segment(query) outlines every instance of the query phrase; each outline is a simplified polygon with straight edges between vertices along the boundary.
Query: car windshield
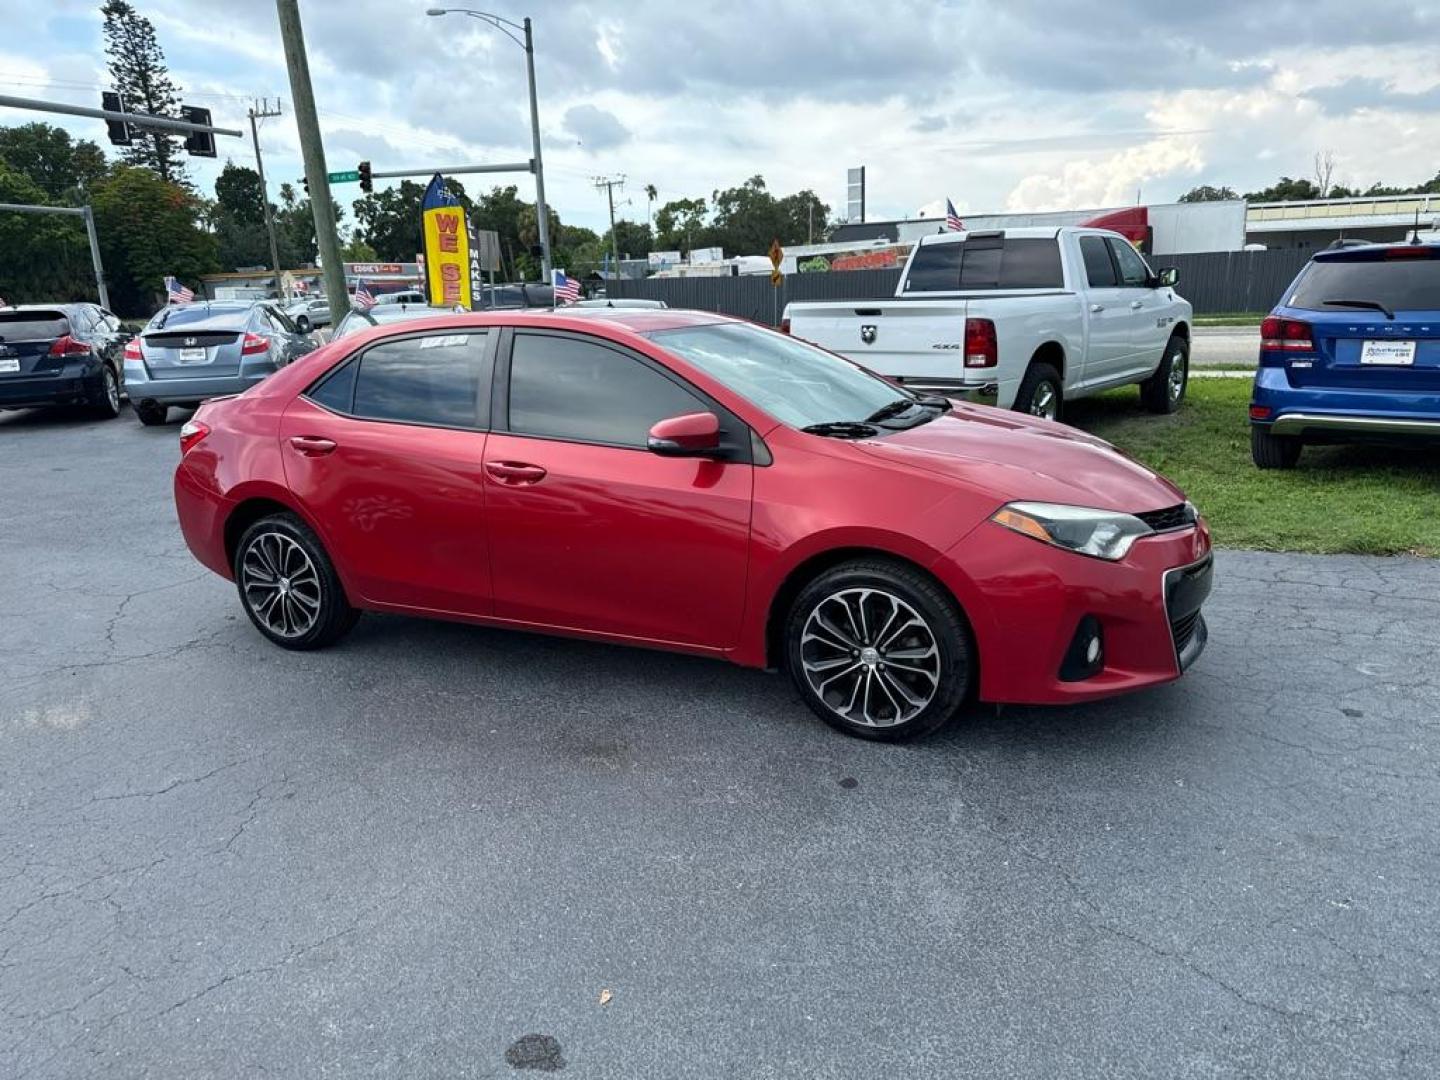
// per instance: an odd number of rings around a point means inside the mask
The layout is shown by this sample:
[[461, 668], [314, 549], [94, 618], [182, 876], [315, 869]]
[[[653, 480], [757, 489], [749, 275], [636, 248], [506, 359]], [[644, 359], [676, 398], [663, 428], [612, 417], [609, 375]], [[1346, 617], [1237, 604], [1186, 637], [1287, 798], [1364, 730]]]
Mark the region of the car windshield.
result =
[[1440, 310], [1440, 258], [1368, 258], [1362, 259], [1322, 259], [1311, 262], [1299, 280], [1289, 300], [1289, 306], [1308, 310], [1337, 312], [1356, 309], [1350, 304], [1325, 303], [1329, 301], [1369, 302], [1391, 312]]
[[783, 422], [798, 428], [837, 423], [864, 423], [886, 407], [905, 399], [910, 406], [919, 402], [912, 394], [838, 357], [792, 337], [750, 325], [712, 324], [652, 332], [646, 336]]

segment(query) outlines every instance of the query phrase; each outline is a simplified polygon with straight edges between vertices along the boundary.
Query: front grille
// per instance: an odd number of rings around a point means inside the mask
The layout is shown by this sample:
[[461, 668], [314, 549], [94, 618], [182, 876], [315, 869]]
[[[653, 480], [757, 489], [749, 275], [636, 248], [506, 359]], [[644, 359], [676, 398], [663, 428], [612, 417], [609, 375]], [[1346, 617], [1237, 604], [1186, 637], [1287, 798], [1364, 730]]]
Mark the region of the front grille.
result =
[[1175, 620], [1170, 624], [1177, 654], [1183, 653], [1194, 634], [1200, 618], [1200, 611], [1198, 610]]
[[1180, 529], [1193, 525], [1197, 519], [1194, 507], [1187, 502], [1163, 509], [1140, 513], [1134, 515], [1158, 532]]

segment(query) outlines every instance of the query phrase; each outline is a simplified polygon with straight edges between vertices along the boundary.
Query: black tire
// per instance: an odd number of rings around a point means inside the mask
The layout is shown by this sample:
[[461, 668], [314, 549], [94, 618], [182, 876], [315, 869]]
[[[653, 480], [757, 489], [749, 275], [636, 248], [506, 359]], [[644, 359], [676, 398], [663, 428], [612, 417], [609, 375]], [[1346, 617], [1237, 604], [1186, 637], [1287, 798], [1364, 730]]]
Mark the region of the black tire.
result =
[[1251, 424], [1251, 445], [1253, 462], [1259, 469], [1292, 469], [1297, 465], [1303, 446], [1299, 436], [1277, 436], [1263, 426]]
[[[820, 574], [799, 593], [787, 614], [784, 629], [786, 665], [801, 697], [823, 721], [847, 735], [893, 743], [933, 733], [957, 716], [972, 695], [978, 674], [973, 638], [962, 610], [947, 590], [925, 574], [902, 563], [877, 558], [849, 561]], [[851, 613], [841, 637], [830, 637], [843, 609]], [[934, 659], [914, 656], [933, 647]], [[858, 595], [860, 608], [852, 608], [846, 601]], [[912, 615], [924, 625], [920, 628], [910, 619]]]
[[120, 415], [120, 380], [114, 368], [107, 363], [102, 365], [101, 385], [97, 393], [90, 397], [89, 404], [92, 414], [103, 419], [112, 419]]
[[1063, 386], [1060, 375], [1052, 365], [1041, 361], [1032, 361], [1022, 381], [1013, 406], [1013, 410], [1056, 420], [1060, 420], [1063, 407]]
[[[1177, 335], [1170, 338], [1161, 361], [1153, 375], [1140, 384], [1141, 403], [1149, 412], [1157, 414], [1170, 414], [1178, 411], [1183, 403], [1188, 388], [1189, 344], [1184, 338]], [[1179, 378], [1171, 381], [1178, 371]]]
[[140, 402], [134, 404], [135, 413], [141, 424], [145, 426], [161, 426], [166, 423], [168, 415], [168, 407], [154, 402]]
[[[349, 604], [338, 576], [320, 540], [304, 522], [293, 514], [283, 513], [262, 518], [247, 528], [236, 546], [232, 568], [241, 604], [254, 626], [273, 643], [292, 650], [304, 651], [326, 647], [343, 637], [356, 623], [361, 613]], [[265, 575], [278, 582], [272, 589]]]

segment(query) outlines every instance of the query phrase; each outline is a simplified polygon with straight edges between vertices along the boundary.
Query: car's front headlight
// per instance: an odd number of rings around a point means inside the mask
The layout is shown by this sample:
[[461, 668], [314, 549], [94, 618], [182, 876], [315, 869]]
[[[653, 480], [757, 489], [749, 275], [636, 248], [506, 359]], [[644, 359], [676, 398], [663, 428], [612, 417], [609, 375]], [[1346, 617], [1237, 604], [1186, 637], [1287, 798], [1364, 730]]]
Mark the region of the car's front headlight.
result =
[[1113, 561], [1123, 559], [1135, 540], [1153, 532], [1152, 528], [1139, 518], [1123, 513], [1083, 507], [1035, 502], [1013, 502], [1003, 507], [992, 516], [992, 521], [1012, 530], [1054, 546], [1085, 555]]

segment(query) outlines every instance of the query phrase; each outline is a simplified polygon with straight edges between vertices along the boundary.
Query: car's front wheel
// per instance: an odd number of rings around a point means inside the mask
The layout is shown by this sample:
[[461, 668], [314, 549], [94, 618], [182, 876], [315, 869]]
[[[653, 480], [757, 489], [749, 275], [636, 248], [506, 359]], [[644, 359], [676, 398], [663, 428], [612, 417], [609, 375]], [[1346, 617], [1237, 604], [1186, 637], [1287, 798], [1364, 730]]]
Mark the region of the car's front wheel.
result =
[[1140, 384], [1142, 405], [1150, 412], [1160, 414], [1174, 413], [1181, 407], [1188, 387], [1189, 347], [1187, 341], [1177, 335], [1170, 338], [1161, 362], [1152, 376]]
[[786, 664], [803, 699], [826, 723], [850, 735], [882, 741], [898, 741], [934, 732], [957, 715], [973, 691], [976, 667], [974, 645], [964, 615], [946, 590], [927, 575], [900, 563], [877, 559], [847, 562], [822, 573], [797, 595], [785, 623]]
[[255, 627], [273, 643], [293, 650], [308, 650], [330, 645], [352, 629], [360, 613], [350, 606], [333, 565], [316, 534], [295, 515], [286, 513], [269, 516], [249, 526], [236, 548], [233, 570], [242, 605]]

